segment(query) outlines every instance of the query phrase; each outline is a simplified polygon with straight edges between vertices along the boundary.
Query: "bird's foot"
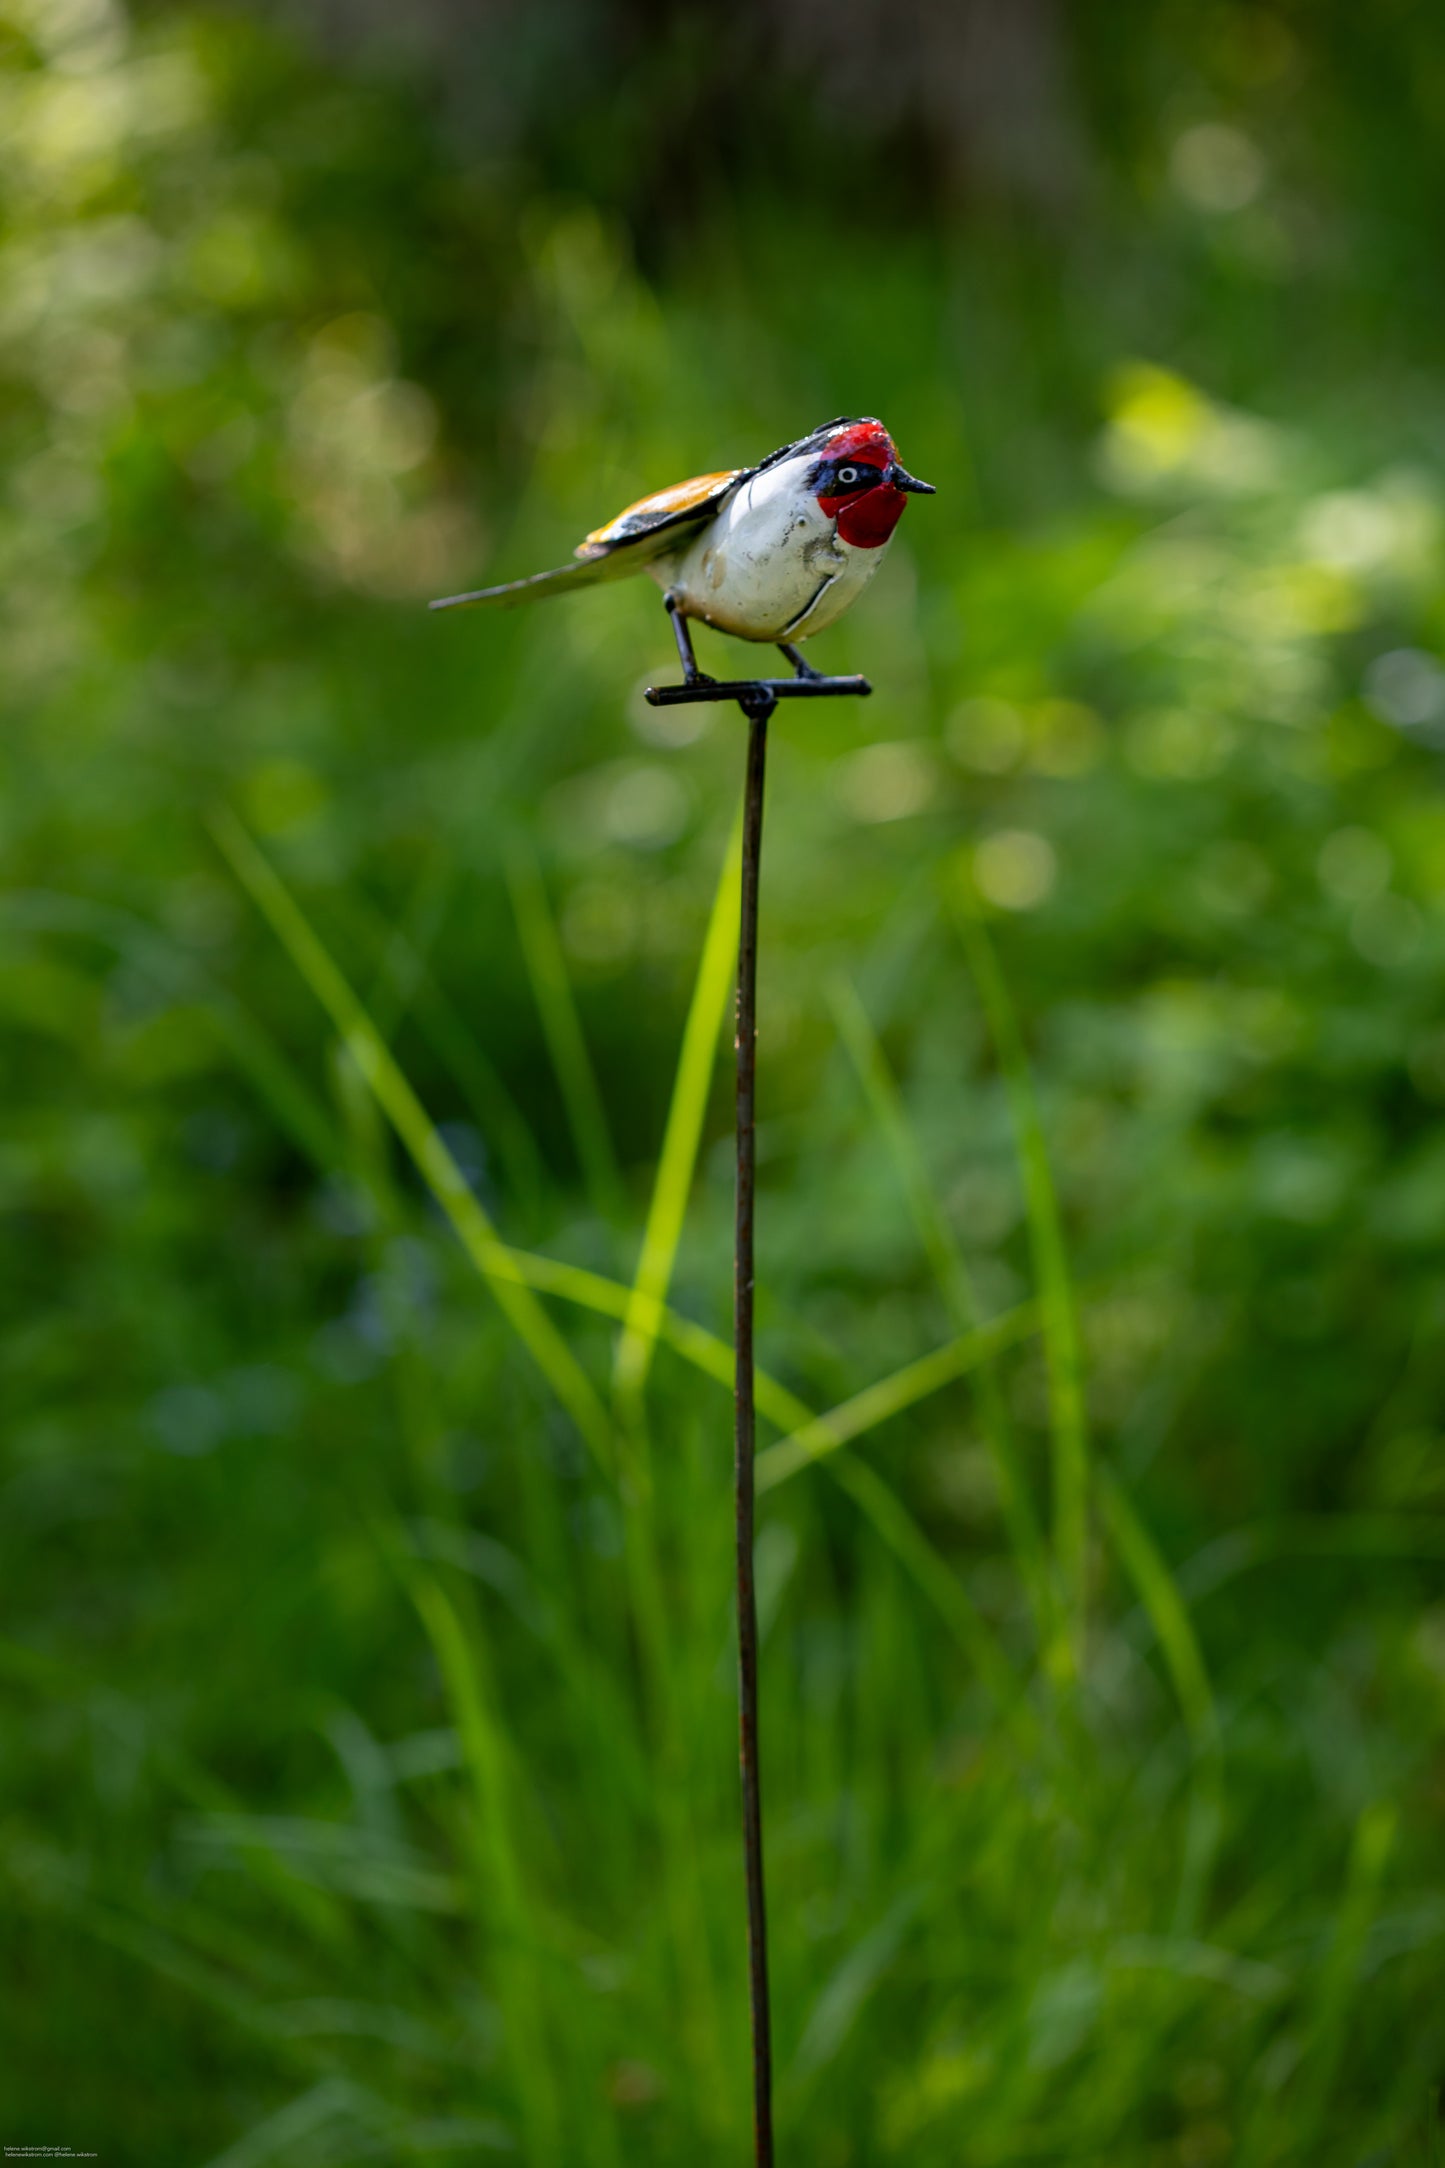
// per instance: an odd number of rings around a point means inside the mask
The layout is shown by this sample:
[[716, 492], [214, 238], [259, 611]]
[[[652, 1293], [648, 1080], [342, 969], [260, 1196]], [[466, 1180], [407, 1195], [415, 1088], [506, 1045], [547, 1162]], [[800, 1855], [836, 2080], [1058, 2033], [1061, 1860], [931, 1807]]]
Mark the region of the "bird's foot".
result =
[[825, 673], [819, 671], [807, 662], [796, 645], [785, 642], [778, 642], [779, 650], [793, 666], [795, 675], [799, 679], [805, 681], [821, 681]]

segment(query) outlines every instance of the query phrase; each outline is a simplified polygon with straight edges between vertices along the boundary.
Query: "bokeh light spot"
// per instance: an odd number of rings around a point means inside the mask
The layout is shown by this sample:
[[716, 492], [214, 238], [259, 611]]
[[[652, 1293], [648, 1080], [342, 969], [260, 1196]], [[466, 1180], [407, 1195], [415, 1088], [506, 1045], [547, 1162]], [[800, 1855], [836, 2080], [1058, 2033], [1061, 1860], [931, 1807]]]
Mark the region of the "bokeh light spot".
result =
[[981, 696], [965, 700], [954, 709], [946, 727], [946, 742], [952, 757], [963, 766], [987, 774], [1001, 774], [1018, 765], [1028, 740], [1023, 717], [1015, 706], [1001, 699]]
[[1401, 729], [1428, 732], [1445, 724], [1445, 668], [1436, 656], [1415, 648], [1393, 650], [1376, 658], [1365, 674], [1363, 691], [1366, 702], [1381, 719]]
[[1326, 890], [1343, 901], [1356, 903], [1368, 900], [1382, 893], [1389, 884], [1392, 866], [1391, 853], [1381, 838], [1365, 827], [1351, 826], [1333, 832], [1320, 847], [1317, 863], [1319, 877]]
[[987, 902], [1014, 912], [1032, 909], [1044, 901], [1055, 887], [1058, 859], [1048, 839], [1030, 830], [1001, 830], [979, 842], [974, 853], [974, 878], [979, 891]]
[[1263, 156], [1253, 141], [1239, 129], [1219, 123], [1204, 123], [1185, 130], [1176, 140], [1170, 155], [1170, 175], [1178, 191], [1198, 209], [1214, 214], [1239, 211], [1256, 198], [1265, 182], [1266, 168]]
[[838, 798], [855, 819], [867, 823], [885, 823], [917, 814], [928, 806], [935, 792], [934, 766], [925, 748], [912, 741], [873, 743], [838, 764], [834, 780]]

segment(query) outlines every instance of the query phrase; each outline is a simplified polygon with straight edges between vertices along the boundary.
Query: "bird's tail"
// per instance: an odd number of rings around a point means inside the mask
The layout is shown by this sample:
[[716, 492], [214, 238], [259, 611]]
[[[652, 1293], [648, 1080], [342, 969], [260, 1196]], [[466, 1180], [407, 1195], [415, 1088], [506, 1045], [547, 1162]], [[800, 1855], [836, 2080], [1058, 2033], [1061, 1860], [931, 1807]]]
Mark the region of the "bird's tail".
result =
[[629, 550], [616, 550], [502, 585], [431, 601], [429, 608], [438, 609], [489, 605], [506, 608], [629, 576], [644, 569], [647, 559]]

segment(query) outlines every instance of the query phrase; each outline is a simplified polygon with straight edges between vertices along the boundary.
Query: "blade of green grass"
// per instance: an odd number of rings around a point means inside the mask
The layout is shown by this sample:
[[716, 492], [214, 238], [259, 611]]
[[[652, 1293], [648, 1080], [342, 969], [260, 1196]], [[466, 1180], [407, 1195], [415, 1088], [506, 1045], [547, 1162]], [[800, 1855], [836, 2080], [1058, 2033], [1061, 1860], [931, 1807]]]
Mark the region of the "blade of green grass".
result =
[[604, 1474], [615, 1474], [616, 1458], [612, 1428], [595, 1390], [542, 1307], [507, 1267], [508, 1251], [405, 1077], [380, 1039], [364, 1007], [280, 879], [233, 814], [221, 808], [210, 823], [219, 846], [328, 1016], [360, 1073], [516, 1333], [569, 1414]]
[[510, 1603], [511, 1617], [522, 1619], [549, 1656], [578, 1713], [574, 1740], [578, 1783], [587, 1782], [589, 1758], [594, 1770], [606, 1762], [608, 1783], [624, 1791], [630, 1814], [647, 1811], [652, 1776], [645, 1751], [634, 1735], [632, 1704], [622, 1677], [563, 1604], [555, 1600], [531, 1569], [533, 1562], [514, 1561], [518, 1582], [507, 1591], [485, 1551], [478, 1557], [478, 1544], [497, 1549], [474, 1531], [451, 1522], [423, 1520], [409, 1525], [407, 1535], [419, 1558], [443, 1564], [468, 1575]]
[[541, 1985], [533, 1955], [535, 1907], [522, 1872], [515, 1826], [514, 1782], [504, 1728], [496, 1704], [479, 1634], [465, 1632], [460, 1617], [436, 1577], [408, 1554], [400, 1562], [439, 1665], [472, 1790], [474, 1863], [477, 1879], [477, 1921], [496, 1928], [492, 1941], [513, 2082], [525, 2134], [527, 2160], [545, 2164], [559, 2160], [557, 2100], [553, 2092], [544, 2030]]
[[51, 1855], [27, 1857], [12, 1844], [4, 1863], [3, 1880], [9, 1908], [71, 1921], [104, 1943], [140, 1963], [246, 2031], [266, 2041], [278, 2059], [312, 2073], [323, 2059], [312, 2044], [286, 2039], [271, 2003], [239, 1986], [226, 1968], [199, 1958], [174, 1936], [129, 1915], [120, 1905], [89, 1890], [86, 1874]]
[[[860, 997], [848, 981], [837, 977], [828, 988], [834, 1017], [871, 1109], [889, 1147], [920, 1241], [928, 1258], [956, 1335], [977, 1331], [982, 1321], [966, 1264], [939, 1207], [899, 1091]], [[1047, 1648], [1052, 1637], [1055, 1605], [1040, 1533], [990, 1350], [970, 1370], [973, 1394], [993, 1467], [1012, 1548], [1028, 1593], [1041, 1646]]]
[[658, 1332], [659, 1310], [669, 1288], [697, 1158], [716, 1056], [733, 982], [737, 948], [741, 869], [741, 817], [730, 835], [714, 899], [684, 1033], [668, 1117], [633, 1286], [633, 1299], [615, 1352], [614, 1385], [620, 1399], [635, 1406], [644, 1391]]
[[375, 978], [364, 1000], [380, 1034], [391, 1043], [415, 998], [429, 953], [444, 923], [456, 869], [449, 842], [435, 841], [430, 850], [403, 909], [385, 918], [362, 902], [358, 907], [376, 921], [377, 951]]
[[1215, 1701], [1194, 1627], [1179, 1587], [1136, 1509], [1109, 1470], [1096, 1465], [1095, 1485], [1115, 1550], [1151, 1622], [1185, 1722], [1195, 1745], [1202, 1749], [1217, 1739], [1219, 1727]]
[[530, 849], [514, 838], [505, 855], [506, 878], [532, 990], [564, 1102], [581, 1170], [594, 1210], [606, 1218], [618, 1216], [623, 1202], [622, 1182], [600, 1091], [588, 1050], [557, 930], [540, 870]]
[[1241, 2156], [1245, 2164], [1286, 2159], [1308, 2161], [1318, 2157], [1331, 2095], [1345, 2047], [1347, 2024], [1381, 1887], [1398, 1830], [1399, 1812], [1394, 1801], [1376, 1800], [1365, 1807], [1356, 1821], [1344, 1881], [1328, 1949], [1319, 1968], [1303, 2032], [1296, 2080], [1282, 2095], [1270, 2095], [1248, 2134]]
[[484, 1142], [495, 1140], [498, 1158], [519, 1201], [535, 1213], [546, 1189], [546, 1172], [541, 1153], [531, 1129], [495, 1067], [482, 1050], [462, 1011], [428, 972], [422, 973], [414, 1003], [417, 1029], [459, 1085], [480, 1126]]
[[870, 1465], [841, 1447], [827, 1461], [830, 1474], [863, 1513], [880, 1539], [896, 1556], [935, 1609], [1006, 1722], [1017, 1747], [1026, 1756], [1036, 1752], [1040, 1743], [1039, 1727], [1027, 1700], [1022, 1680], [993, 1633], [968, 1596], [957, 1574], [950, 1568], [889, 1485]]
[[176, 1841], [194, 1858], [243, 1858], [260, 1836], [276, 1848], [298, 1876], [352, 1904], [454, 1917], [465, 1912], [465, 1891], [455, 1878], [437, 1870], [403, 1843], [378, 1838], [349, 1824], [316, 1817], [259, 1816], [243, 1812], [234, 1815], [185, 1817], [176, 1824]]
[[1081, 1667], [1086, 1608], [1087, 1522], [1089, 1458], [1081, 1340], [1075, 1298], [1059, 1208], [1029, 1066], [1013, 1004], [991, 942], [970, 898], [955, 896], [954, 915], [992, 1033], [1012, 1117], [1023, 1179], [1031, 1245], [1044, 1321], [1044, 1342], [1050, 1396], [1054, 1550], [1068, 1618], [1070, 1667], [1076, 1675]]
[[935, 1351], [902, 1368], [799, 1427], [757, 1457], [757, 1486], [760, 1492], [771, 1489], [838, 1448], [965, 1375], [974, 1374], [996, 1354], [1039, 1331], [1040, 1316], [1037, 1304], [1029, 1303], [1007, 1313], [984, 1327], [968, 1330]]
[[261, 2120], [205, 2164], [205, 2168], [264, 2168], [273, 2161], [294, 2161], [304, 2156], [297, 2151], [339, 2120], [350, 2117], [355, 2103], [354, 2089], [346, 2081], [328, 2077]]
[[[506, 1247], [496, 1263], [496, 1274], [621, 1323], [639, 1308], [636, 1288], [566, 1261]], [[733, 1353], [731, 1343], [653, 1298], [646, 1298], [645, 1309], [652, 1336], [673, 1348], [689, 1364], [731, 1391], [733, 1381]], [[782, 1429], [792, 1429], [800, 1405], [777, 1382], [761, 1371], [757, 1373], [757, 1405]]]
[[712, 1944], [697, 1866], [701, 1840], [696, 1807], [700, 1771], [689, 1743], [688, 1703], [696, 1694], [696, 1673], [687, 1666], [687, 1639], [667, 1592], [661, 1561], [656, 1490], [650, 1482], [628, 1484], [630, 1509], [623, 1518], [623, 1557], [653, 1737], [654, 1803], [657, 1886], [667, 1920], [679, 2006], [679, 2031], [693, 2087], [725, 2117], [731, 2109]]
[[250, 1080], [284, 1132], [302, 1153], [324, 1168], [335, 1162], [324, 1105], [260, 1024], [229, 991], [216, 984], [191, 955], [143, 919], [93, 900], [45, 891], [16, 892], [0, 902], [5, 917], [21, 925], [61, 931], [100, 941], [137, 967], [172, 999], [189, 999], [203, 1008], [218, 1038]]
[[388, 923], [362, 903], [352, 901], [351, 916], [378, 955], [378, 981], [390, 991], [385, 1010], [379, 1014], [367, 1003], [382, 1039], [390, 1044], [404, 1015], [413, 1015], [416, 1029], [460, 1087], [490, 1151], [492, 1147], [516, 1197], [523, 1206], [536, 1211], [545, 1188], [545, 1168], [531, 1129], [496, 1069], [476, 1040], [464, 1016], [439, 984], [421, 948], [401, 928]]
[[1266, 1564], [1288, 1560], [1333, 1559], [1365, 1562], [1400, 1559], [1445, 1560], [1445, 1516], [1408, 1517], [1400, 1514], [1350, 1514], [1292, 1515], [1235, 1530], [1211, 1542], [1181, 1570], [1181, 1584], [1198, 1603], [1241, 1574]]
[[353, 1062], [337, 1041], [334, 1048], [333, 1085], [345, 1147], [349, 1182], [372, 1203], [362, 1238], [386, 1326], [387, 1351], [381, 1373], [394, 1402], [399, 1434], [404, 1440], [412, 1474], [422, 1496], [434, 1497], [441, 1482], [447, 1430], [435, 1373], [422, 1344], [413, 1302], [397, 1274], [386, 1268], [391, 1244], [404, 1233], [407, 1215], [394, 1178], [391, 1138], [385, 1118]]
[[1118, 1557], [1151, 1621], [1194, 1751], [1182, 1871], [1173, 1925], [1175, 1935], [1189, 1935], [1198, 1923], [1209, 1872], [1223, 1826], [1224, 1806], [1221, 1736], [1216, 1703], [1192, 1619], [1178, 1583], [1131, 1501], [1108, 1469], [1096, 1463], [1095, 1482], [1106, 1525]]
[[845, 2047], [862, 2011], [884, 1973], [894, 1963], [910, 1927], [924, 1903], [924, 1891], [918, 1887], [906, 1889], [877, 1924], [854, 1943], [817, 1996], [804, 2027], [785, 2081], [791, 2089], [800, 2087], [823, 2071]]
[[[343, 1907], [329, 1894], [301, 1881], [273, 1846], [262, 1835], [246, 1850], [245, 1865], [267, 1892], [273, 1917], [279, 1907], [294, 1912], [308, 1936], [350, 1962], [353, 1926]], [[95, 1684], [86, 1669], [51, 1653], [31, 1649], [11, 1639], [0, 1636], [0, 1676], [14, 1687], [31, 1687], [52, 1703], [89, 1698]], [[156, 1738], [149, 1742], [148, 1753], [180, 1797], [202, 1812], [238, 1813], [244, 1803], [237, 1795], [172, 1741]], [[198, 1917], [193, 1907], [189, 1919]]]

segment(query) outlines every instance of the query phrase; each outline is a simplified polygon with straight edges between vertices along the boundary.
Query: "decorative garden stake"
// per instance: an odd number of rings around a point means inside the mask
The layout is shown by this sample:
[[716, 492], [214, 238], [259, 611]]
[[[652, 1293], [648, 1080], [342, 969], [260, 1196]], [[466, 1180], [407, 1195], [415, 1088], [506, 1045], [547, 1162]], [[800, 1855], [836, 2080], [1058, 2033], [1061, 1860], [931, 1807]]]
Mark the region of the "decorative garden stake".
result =
[[[756, 1028], [758, 913], [767, 729], [779, 699], [870, 694], [864, 676], [825, 676], [810, 667], [795, 644], [834, 623], [876, 572], [911, 493], [935, 493], [901, 466], [887, 430], [876, 420], [841, 417], [750, 467], [699, 476], [642, 499], [588, 536], [576, 551], [577, 563], [508, 584], [435, 601], [433, 609], [478, 605], [511, 606], [649, 570], [662, 588], [683, 668], [683, 684], [646, 688], [652, 706], [735, 700], [749, 720], [742, 848], [736, 1051], [735, 1386], [735, 1488], [740, 1746], [757, 2168], [773, 2168], [770, 2025], [758, 1730], [758, 1646], [754, 1575], [754, 1263]], [[687, 621], [693, 618], [745, 640], [776, 644], [795, 670], [789, 678], [716, 681], [698, 669]]]

